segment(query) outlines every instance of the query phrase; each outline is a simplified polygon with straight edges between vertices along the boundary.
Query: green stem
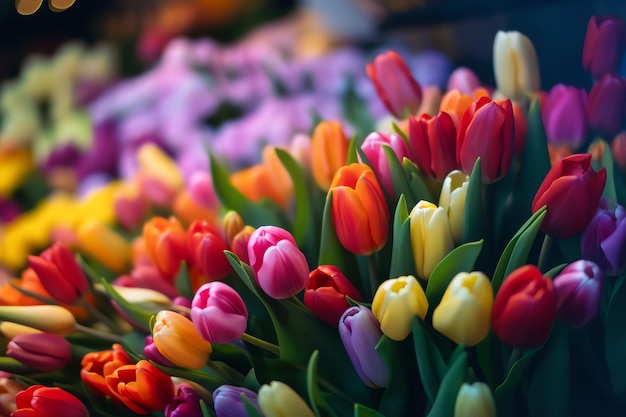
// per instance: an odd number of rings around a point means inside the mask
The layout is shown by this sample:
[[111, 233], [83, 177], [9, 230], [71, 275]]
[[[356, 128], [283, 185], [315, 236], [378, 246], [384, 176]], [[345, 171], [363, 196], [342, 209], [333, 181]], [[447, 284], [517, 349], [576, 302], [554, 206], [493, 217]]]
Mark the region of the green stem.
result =
[[519, 348], [514, 348], [511, 353], [507, 367], [506, 375], [507, 374], [509, 373], [511, 368], [521, 355], [522, 350]]
[[243, 333], [241, 337], [243, 341], [263, 349], [280, 357], [280, 350], [279, 346], [273, 344], [268, 342], [246, 333]]
[[376, 264], [374, 259], [374, 255], [370, 255], [372, 256], [368, 256], [368, 270], [369, 278], [370, 292], [372, 295], [375, 294], [378, 287], [378, 281], [376, 271]]
[[549, 258], [549, 254], [551, 250], [553, 240], [550, 236], [546, 234], [542, 244], [538, 261], [538, 266], [539, 270], [543, 272], [547, 271], [547, 267], [548, 267], [547, 263]]
[[218, 376], [222, 378], [224, 382], [226, 382], [230, 381], [230, 376], [214, 362], [208, 359], [207, 364]]
[[14, 284], [13, 282], [9, 281], [10, 286], [21, 293], [26, 296], [37, 300], [45, 304], [50, 305], [59, 305], [56, 301], [52, 299], [24, 289]]
[[112, 319], [107, 316], [87, 302], [85, 299], [81, 299], [79, 304], [86, 309], [93, 318], [100, 321], [106, 325], [111, 330], [115, 333], [119, 334], [124, 333], [123, 329]]
[[77, 330], [86, 334], [116, 343], [120, 342], [119, 336], [111, 333], [102, 331], [85, 326], [81, 325], [77, 323], [75, 326]]

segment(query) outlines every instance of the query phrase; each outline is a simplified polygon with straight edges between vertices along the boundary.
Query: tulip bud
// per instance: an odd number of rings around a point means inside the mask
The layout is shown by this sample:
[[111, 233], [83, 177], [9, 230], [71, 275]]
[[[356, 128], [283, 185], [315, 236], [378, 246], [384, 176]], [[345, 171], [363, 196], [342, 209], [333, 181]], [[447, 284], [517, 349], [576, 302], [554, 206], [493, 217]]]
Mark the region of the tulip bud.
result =
[[469, 177], [460, 171], [456, 170], [449, 173], [444, 179], [441, 190], [439, 200], [439, 207], [444, 208], [448, 218], [453, 238], [456, 244], [461, 243], [462, 238], [464, 210], [467, 190], [469, 182]]
[[6, 321], [10, 321], [37, 329], [46, 332], [61, 335], [67, 335], [71, 333], [75, 330], [76, 324], [74, 317], [70, 311], [63, 307], [50, 305], [36, 305], [32, 306], [0, 306], [0, 320]]
[[375, 348], [382, 335], [379, 324], [370, 309], [364, 306], [354, 306], [346, 309], [339, 321], [338, 331], [345, 349], [360, 379], [368, 386], [374, 388], [381, 388], [387, 386], [389, 377], [387, 368], [382, 358]]
[[26, 365], [34, 369], [46, 372], [62, 369], [70, 363], [72, 352], [72, 346], [64, 337], [49, 333], [38, 333], [36, 334], [25, 334], [19, 335], [14, 338], [8, 343], [6, 352], [7, 356], [17, 360]]
[[190, 177], [186, 188], [191, 200], [204, 207], [211, 209], [218, 209], [220, 206], [219, 200], [214, 190], [212, 178], [210, 173], [205, 171], [196, 171]]
[[291, 387], [280, 381], [273, 381], [268, 384], [264, 384], [260, 389], [258, 393], [258, 402], [261, 410], [265, 417], [280, 417], [285, 416], [312, 417], [316, 416], [305, 402]]
[[156, 179], [170, 189], [177, 191], [183, 188], [184, 182], [182, 175], [175, 162], [161, 149], [155, 143], [146, 143], [140, 147], [137, 153], [137, 158], [139, 163], [140, 171], [148, 177]]
[[383, 145], [389, 146], [393, 150], [398, 161], [402, 162], [405, 157], [409, 157], [409, 149], [407, 143], [401, 136], [396, 133], [389, 134], [378, 132], [373, 132], [366, 137], [361, 147], [361, 149], [368, 160], [373, 170], [381, 181], [384, 188], [389, 196], [394, 196], [393, 182], [391, 175], [391, 170], [385, 151], [384, 153]]
[[183, 383], [178, 386], [176, 395], [172, 399], [165, 408], [165, 417], [202, 417], [203, 414], [200, 403], [201, 397], [188, 383]]
[[457, 133], [453, 118], [447, 113], [441, 112], [435, 117], [431, 117], [427, 115], [423, 115], [418, 118], [414, 117], [409, 117], [409, 134], [412, 159], [416, 164], [421, 172], [427, 177], [440, 179], [444, 177], [452, 171], [458, 168], [456, 157], [456, 137]]
[[28, 256], [29, 265], [37, 274], [41, 283], [52, 298], [61, 303], [66, 304], [73, 304], [89, 290], [89, 284], [85, 275], [75, 259], [73, 254], [67, 247], [60, 243], [54, 243], [52, 247], [42, 252], [40, 256]]
[[587, 226], [583, 231], [581, 237], [581, 250], [583, 259], [592, 261], [599, 266], [602, 271], [607, 275], [614, 276], [619, 275], [626, 267], [626, 211], [623, 206], [616, 204], [612, 204], [609, 208], [609, 201], [601, 197], [598, 210]]
[[411, 328], [413, 319], [416, 315], [423, 319], [426, 315], [428, 308], [428, 303], [423, 289], [414, 276], [403, 276], [397, 278], [386, 280], [378, 287], [372, 302], [372, 311], [374, 315], [380, 323], [381, 330], [386, 336], [394, 340], [400, 341], [405, 339], [411, 332]]
[[554, 289], [557, 297], [557, 317], [571, 325], [580, 327], [585, 325], [595, 318], [599, 311], [604, 277], [598, 265], [590, 261], [584, 260], [580, 260], [566, 266], [553, 280]]
[[616, 134], [620, 128], [626, 107], [626, 81], [614, 75], [606, 74], [598, 81], [594, 85], [589, 93], [586, 110], [587, 119], [591, 128], [600, 131], [602, 134], [611, 136]]
[[42, 385], [33, 385], [15, 395], [17, 410], [10, 415], [17, 417], [26, 416], [49, 417], [56, 417], [60, 416], [69, 417], [89, 417], [89, 413], [86, 407], [78, 398], [66, 391], [58, 387], [46, 387]]
[[8, 339], [12, 339], [18, 335], [33, 334], [37, 334], [42, 333], [41, 331], [31, 327], [11, 322], [4, 321], [0, 323], [0, 333]]
[[479, 343], [489, 334], [490, 322], [493, 300], [493, 292], [490, 281], [483, 273], [475, 271], [470, 273], [458, 273], [449, 284], [439, 304], [433, 312], [433, 327], [438, 331], [459, 344], [464, 344], [468, 346], [473, 346]]
[[455, 402], [454, 417], [474, 417], [478, 416], [485, 417], [496, 417], [496, 410], [493, 395], [488, 385], [481, 382], [476, 382], [471, 384], [463, 383], [460, 389]]
[[373, 171], [367, 165], [354, 163], [339, 169], [333, 180], [330, 189], [332, 193], [332, 204], [331, 209], [333, 226], [339, 241], [348, 251], [358, 255], [369, 255], [381, 249], [387, 241], [389, 233], [389, 211], [382, 191]]
[[495, 37], [493, 47], [493, 57], [494, 73], [498, 89], [504, 96], [516, 101], [521, 99], [528, 94], [540, 90], [540, 76], [537, 56], [533, 45], [529, 39], [524, 35], [515, 31], [504, 32], [499, 30]]
[[295, 295], [304, 288], [308, 279], [309, 271], [306, 257], [299, 249], [292, 235], [286, 230], [273, 226], [262, 226], [254, 231], [250, 237], [248, 244], [248, 256], [250, 260], [250, 265], [254, 272], [257, 283], [266, 294], [275, 299], [284, 299]]
[[187, 232], [188, 234], [189, 250], [193, 261], [198, 267], [204, 276], [210, 281], [224, 278], [232, 269], [230, 264], [224, 253], [228, 248], [216, 228], [204, 220], [195, 220], [189, 227]]
[[562, 84], [557, 84], [550, 91], [542, 109], [542, 117], [548, 140], [553, 146], [566, 146], [571, 149], [574, 150], [581, 146], [586, 140], [588, 132], [588, 127], [586, 115], [587, 95], [586, 90]]
[[622, 172], [626, 172], [626, 131], [622, 131], [617, 135], [615, 137], [611, 143], [611, 151], [613, 155], [614, 160]]
[[550, 161], [551, 168], [553, 167], [563, 159], [568, 156], [572, 155], [573, 153], [571, 149], [565, 146], [556, 147], [548, 143], [548, 150]]
[[234, 238], [238, 233], [242, 231], [245, 226], [244, 220], [237, 212], [233, 210], [229, 210], [226, 214], [223, 219], [223, 224], [225, 239], [228, 246], [231, 245]]
[[252, 234], [255, 230], [253, 226], [246, 225], [241, 231], [234, 236], [230, 246], [231, 251], [237, 255], [242, 262], [249, 263], [248, 250], [248, 243]]
[[623, 20], [618, 16], [592, 16], [589, 21], [584, 42], [582, 56], [582, 63], [585, 70], [591, 73], [594, 77], [599, 79], [606, 74], [616, 74], [618, 70], [625, 45], [626, 33], [626, 26]]
[[349, 142], [344, 132], [340, 123], [336, 121], [322, 121], [316, 126], [311, 139], [311, 160], [313, 177], [318, 186], [324, 191], [328, 190], [334, 176], [337, 171], [346, 164]]
[[177, 274], [183, 261], [187, 261], [189, 257], [188, 249], [187, 234], [179, 222], [174, 218], [167, 219], [160, 217], [153, 217], [143, 226], [143, 237], [145, 242], [146, 250], [153, 264], [167, 277], [174, 278]]
[[[311, 138], [307, 135], [303, 133], [296, 133], [293, 137], [290, 143], [289, 148], [289, 152], [300, 166], [308, 172], [311, 168], [312, 159], [311, 155], [312, 151], [312, 147]], [[332, 176], [329, 178], [332, 179]]]
[[120, 273], [126, 270], [130, 262], [131, 246], [123, 237], [101, 222], [94, 220], [87, 220], [77, 229], [77, 235], [80, 249], [108, 268], [116, 272]]
[[492, 313], [492, 326], [493, 332], [500, 340], [509, 345], [518, 348], [532, 348], [540, 346], [548, 338], [556, 313], [557, 300], [551, 280], [543, 275], [535, 265], [525, 265], [515, 270], [505, 278], [495, 298]]
[[242, 393], [253, 404], [256, 409], [260, 412], [258, 401], [257, 393], [245, 388], [228, 385], [220, 385], [212, 394], [213, 398], [214, 408], [217, 417], [247, 417], [248, 415], [242, 397]]
[[410, 229], [413, 257], [418, 277], [426, 280], [429, 279], [432, 272], [439, 263], [454, 247], [454, 243], [449, 221], [444, 208], [436, 206], [429, 202], [422, 200], [413, 208], [410, 214]]
[[191, 319], [199, 333], [206, 340], [213, 343], [230, 343], [240, 338], [246, 329], [248, 314], [246, 306], [240, 295], [233, 288], [222, 282], [216, 281], [202, 285], [196, 292], [192, 300], [191, 313]]
[[462, 94], [470, 96], [473, 95], [474, 91], [481, 86], [480, 81], [475, 73], [471, 69], [464, 67], [459, 67], [452, 72], [449, 77], [447, 87], [447, 91], [458, 90]]
[[314, 270], [310, 272], [308, 281], [305, 287], [304, 300], [304, 304], [315, 313], [316, 316], [332, 327], [336, 327], [342, 314], [350, 305], [347, 300], [346, 296], [358, 301], [362, 300], [360, 293], [338, 268], [332, 265], [320, 265]]
[[551, 168], [537, 191], [532, 204], [532, 213], [547, 205], [547, 213], [541, 225], [541, 230], [548, 235], [561, 239], [569, 239], [585, 228], [589, 223], [597, 209], [606, 181], [606, 169], [603, 168], [596, 172], [591, 166], [591, 154], [575, 154], [563, 159]]
[[149, 209], [149, 205], [148, 200], [141, 195], [137, 186], [135, 185], [129, 185], [122, 188], [117, 194], [115, 198], [114, 205], [115, 217], [120, 225], [127, 230], [133, 230], [141, 225]]

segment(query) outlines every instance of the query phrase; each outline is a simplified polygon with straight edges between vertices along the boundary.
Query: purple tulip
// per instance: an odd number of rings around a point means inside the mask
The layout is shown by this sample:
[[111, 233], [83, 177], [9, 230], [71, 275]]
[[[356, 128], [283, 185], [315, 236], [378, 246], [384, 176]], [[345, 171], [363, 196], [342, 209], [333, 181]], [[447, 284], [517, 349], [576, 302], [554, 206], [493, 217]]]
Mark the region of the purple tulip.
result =
[[374, 348], [382, 335], [379, 324], [369, 308], [362, 306], [354, 306], [349, 308], [345, 311], [340, 319], [338, 328], [341, 339], [351, 361], [360, 379], [367, 385], [374, 388], [379, 388], [386, 387], [388, 382], [388, 370], [380, 355]]
[[217, 417], [246, 417], [248, 416], [241, 394], [244, 394], [247, 398], [255, 407], [259, 413], [261, 412], [257, 400], [257, 394], [249, 389], [228, 385], [222, 385], [213, 392], [214, 409]]
[[395, 133], [388, 134], [377, 132], [373, 132], [366, 137], [361, 147], [362, 150], [371, 165], [373, 170], [381, 181], [384, 188], [388, 195], [393, 196], [394, 192], [390, 166], [385, 152], [384, 151], [383, 145], [389, 146], [394, 152], [400, 164], [405, 157], [410, 157], [408, 145], [402, 137]]
[[612, 136], [618, 132], [626, 106], [626, 81], [616, 76], [607, 74], [594, 84], [589, 94], [587, 104], [587, 117], [590, 127], [598, 130], [604, 134]]
[[603, 275], [601, 270], [595, 263], [585, 260], [580, 260], [566, 266], [558, 276], [554, 278], [553, 283], [555, 292], [557, 296], [557, 317], [571, 325], [581, 327], [593, 320], [599, 311], [603, 285]]
[[583, 47], [582, 59], [583, 67], [596, 78], [600, 78], [605, 74], [616, 74], [619, 66], [622, 53], [624, 49], [626, 37], [626, 26], [623, 20], [617, 16], [592, 16], [588, 24], [586, 35]]
[[586, 116], [587, 92], [583, 89], [579, 89], [575, 87], [562, 84], [558, 84], [551, 89], [548, 95], [542, 110], [542, 116], [548, 140], [553, 146], [565, 146], [573, 150], [581, 146], [586, 139], [588, 131], [588, 126]]
[[609, 202], [604, 198], [600, 200], [599, 209], [586, 228], [581, 235], [581, 247], [582, 257], [596, 263], [606, 275], [614, 276], [623, 272], [626, 266], [626, 211], [623, 206], [616, 204], [614, 208], [609, 208]]
[[202, 417], [203, 415], [200, 403], [201, 397], [188, 383], [181, 383], [178, 387], [176, 396], [168, 403], [165, 409], [165, 417]]
[[230, 343], [240, 338], [246, 329], [248, 314], [246, 306], [240, 295], [231, 287], [221, 281], [214, 281], [202, 285], [196, 292], [193, 298], [191, 308], [191, 319], [199, 333], [204, 339], [213, 343]]
[[6, 355], [32, 368], [40, 371], [47, 372], [62, 369], [70, 363], [72, 352], [72, 345], [63, 337], [55, 334], [47, 333], [36, 333], [32, 334], [22, 334], [15, 337], [9, 342], [7, 346]]

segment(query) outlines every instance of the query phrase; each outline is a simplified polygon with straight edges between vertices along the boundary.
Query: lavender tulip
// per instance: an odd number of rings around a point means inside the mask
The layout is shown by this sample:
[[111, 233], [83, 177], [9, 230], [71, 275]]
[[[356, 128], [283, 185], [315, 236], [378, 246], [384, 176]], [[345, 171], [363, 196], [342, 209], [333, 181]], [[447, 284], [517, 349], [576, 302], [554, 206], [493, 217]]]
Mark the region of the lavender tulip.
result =
[[256, 393], [248, 389], [229, 385], [222, 385], [213, 392], [213, 399], [215, 412], [218, 417], [247, 417], [248, 415], [241, 394], [245, 395], [260, 413]]
[[367, 385], [374, 388], [379, 388], [386, 387], [388, 382], [388, 371], [384, 362], [375, 347], [382, 335], [379, 325], [371, 310], [363, 306], [354, 306], [349, 308], [345, 311], [340, 319], [338, 328], [341, 339], [351, 361], [357, 373], [363, 382]]
[[581, 250], [583, 258], [595, 262], [606, 275], [617, 275], [624, 271], [626, 264], [626, 211], [624, 207], [618, 204], [609, 206], [609, 201], [604, 198], [600, 200], [599, 209], [586, 228], [581, 235]]
[[587, 136], [588, 130], [588, 126], [585, 113], [587, 98], [586, 90], [562, 84], [557, 84], [550, 91], [542, 109], [542, 116], [548, 140], [553, 146], [566, 146], [571, 149], [574, 150], [583, 144]]
[[583, 326], [595, 318], [599, 310], [604, 278], [601, 270], [595, 263], [585, 260], [579, 260], [567, 266], [553, 281], [554, 289], [557, 296], [557, 317], [574, 326]]

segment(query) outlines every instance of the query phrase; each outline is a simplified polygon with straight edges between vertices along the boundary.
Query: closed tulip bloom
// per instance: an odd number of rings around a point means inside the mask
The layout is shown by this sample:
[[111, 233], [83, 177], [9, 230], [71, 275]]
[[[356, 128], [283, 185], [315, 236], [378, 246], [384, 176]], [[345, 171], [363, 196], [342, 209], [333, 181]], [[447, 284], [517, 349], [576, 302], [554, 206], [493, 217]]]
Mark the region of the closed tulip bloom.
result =
[[409, 135], [412, 159], [416, 164], [421, 172], [426, 176], [432, 178], [442, 179], [450, 172], [458, 168], [456, 157], [456, 140], [457, 130], [452, 118], [447, 112], [440, 112], [437, 116], [431, 117], [427, 115], [423, 115], [419, 117], [410, 117], [409, 122]]
[[382, 145], [390, 146], [399, 162], [402, 162], [405, 157], [409, 157], [409, 148], [407, 143], [401, 136], [396, 133], [387, 134], [380, 132], [373, 132], [366, 137], [361, 147], [373, 170], [377, 175], [381, 182], [385, 190], [389, 196], [395, 196], [394, 192], [390, 166], [385, 152]]
[[487, 384], [480, 382], [475, 382], [471, 384], [465, 382], [461, 387], [455, 401], [454, 417], [496, 417], [496, 408], [492, 392]]
[[102, 222], [95, 220], [87, 220], [78, 227], [76, 234], [78, 239], [80, 250], [94, 258], [106, 267], [116, 272], [120, 273], [126, 271], [130, 263], [131, 247], [128, 241], [118, 233]]
[[550, 161], [551, 168], [554, 166], [566, 157], [572, 155], [573, 153], [571, 149], [565, 146], [556, 147], [548, 143], [548, 150]]
[[428, 308], [428, 303], [423, 289], [414, 276], [402, 276], [397, 278], [386, 280], [378, 287], [372, 302], [372, 311], [374, 315], [380, 323], [381, 330], [386, 336], [394, 340], [400, 341], [405, 339], [411, 332], [411, 327], [413, 319], [416, 315], [423, 319], [426, 315]]
[[489, 333], [492, 307], [493, 303], [493, 291], [489, 279], [481, 272], [475, 271], [470, 273], [463, 272], [456, 275], [449, 284], [439, 304], [433, 312], [433, 327], [440, 332], [458, 344], [464, 344], [468, 346], [474, 346], [483, 340]]
[[174, 385], [170, 376], [164, 373], [151, 363], [145, 360], [140, 360], [137, 364], [123, 365], [118, 368], [111, 374], [105, 377], [105, 381], [112, 394], [116, 397], [129, 409], [133, 412], [139, 414], [147, 414], [152, 411], [159, 411], [164, 409], [174, 396]]
[[585, 70], [589, 72], [596, 78], [600, 78], [605, 74], [616, 74], [618, 70], [625, 45], [626, 37], [626, 26], [623, 20], [618, 16], [592, 16], [589, 21], [584, 42], [582, 56], [582, 63]]
[[447, 214], [445, 208], [437, 206], [429, 202], [422, 200], [413, 208], [410, 214], [410, 232], [413, 257], [417, 273], [420, 278], [427, 280], [436, 266], [454, 247], [454, 241]]
[[364, 306], [354, 306], [347, 309], [340, 318], [338, 330], [345, 349], [357, 373], [362, 381], [368, 386], [375, 388], [382, 388], [387, 386], [389, 377], [388, 370], [382, 358], [375, 348], [383, 333], [379, 328], [379, 324], [370, 309]]
[[66, 391], [58, 387], [46, 387], [42, 385], [33, 385], [18, 393], [15, 398], [16, 410], [10, 415], [13, 417], [56, 417], [60, 416], [69, 417], [89, 417], [89, 413], [86, 407], [78, 398]]
[[350, 305], [346, 299], [346, 296], [358, 301], [362, 300], [360, 293], [342, 272], [340, 269], [333, 265], [320, 265], [314, 270], [310, 272], [308, 281], [305, 287], [304, 298], [304, 304], [319, 318], [329, 325], [335, 327], [338, 325], [340, 318], [344, 312]]
[[538, 61], [534, 46], [530, 40], [524, 35], [515, 31], [503, 32], [505, 31], [498, 31], [495, 37], [493, 47], [493, 57], [494, 73], [498, 90], [505, 96], [513, 100], [519, 100], [529, 93], [535, 92], [540, 89], [540, 78]]
[[314, 180], [321, 189], [327, 191], [337, 170], [346, 164], [348, 151], [349, 141], [345, 134], [341, 125], [338, 121], [322, 121], [316, 126], [311, 139], [311, 167]]
[[264, 384], [260, 389], [258, 393], [258, 402], [262, 412], [265, 417], [284, 417], [288, 416], [309, 417], [314, 417], [315, 415], [306, 403], [291, 387], [280, 381], [271, 381], [270, 384]]
[[566, 146], [572, 149], [576, 149], [582, 145], [587, 138], [588, 128], [586, 113], [587, 95], [586, 90], [562, 84], [557, 84], [550, 91], [544, 105], [542, 107], [542, 117], [546, 132], [547, 137], [550, 143], [555, 146]]
[[257, 283], [266, 294], [275, 299], [284, 299], [295, 295], [304, 288], [308, 279], [309, 269], [305, 255], [299, 249], [292, 235], [286, 230], [273, 226], [262, 226], [253, 232], [248, 242], [248, 254], [250, 265], [254, 272]]
[[285, 208], [291, 200], [294, 189], [293, 180], [281, 161], [276, 152], [277, 146], [267, 146], [263, 147], [262, 156], [263, 164], [266, 168], [268, 175], [268, 183], [266, 184], [270, 190], [268, 195], [278, 203], [281, 207]]
[[152, 335], [154, 343], [161, 354], [169, 361], [180, 367], [194, 369], [200, 369], [205, 366], [212, 351], [212, 345], [202, 338], [191, 320], [178, 313], [166, 310], [162, 310], [156, 316], [155, 322], [152, 331]]
[[188, 234], [189, 250], [193, 262], [200, 270], [205, 277], [210, 281], [221, 279], [227, 276], [232, 269], [230, 264], [224, 253], [228, 248], [226, 244], [215, 227], [205, 220], [197, 220], [190, 224], [187, 232]]
[[229, 210], [226, 214], [222, 220], [226, 244], [230, 246], [234, 238], [245, 226], [244, 221], [240, 214], [233, 210]]
[[30, 306], [0, 306], [0, 320], [10, 321], [37, 329], [44, 332], [52, 333], [64, 336], [74, 332], [76, 328], [76, 322], [72, 313], [64, 307], [51, 305], [34, 305]]
[[171, 362], [164, 357], [158, 349], [153, 340], [152, 335], [145, 336], [145, 342], [143, 351], [144, 355], [147, 360], [151, 361], [163, 366], [170, 367], [175, 367], [176, 365]]
[[247, 417], [248, 414], [241, 396], [243, 393], [249, 401], [254, 405], [256, 409], [260, 412], [258, 402], [257, 393], [245, 388], [229, 385], [220, 385], [212, 394], [215, 412], [218, 417]]
[[90, 392], [100, 397], [111, 395], [114, 401], [121, 403], [116, 397], [112, 395], [105, 381], [105, 377], [113, 373], [113, 371], [123, 365], [127, 365], [132, 363], [130, 358], [119, 344], [114, 344], [111, 350], [92, 352], [86, 354], [81, 361], [81, 367], [80, 376], [82, 381]]
[[46, 372], [62, 369], [70, 363], [72, 352], [72, 346], [64, 337], [49, 333], [38, 333], [36, 334], [24, 334], [14, 337], [7, 345], [6, 355], [34, 369]]
[[596, 172], [591, 166], [591, 154], [574, 154], [563, 159], [553, 166], [544, 179], [535, 196], [532, 205], [532, 213], [547, 205], [547, 214], [542, 223], [541, 230], [548, 235], [561, 239], [568, 239], [574, 236], [588, 225], [597, 210], [600, 198], [603, 192], [606, 180], [606, 169], [603, 168]]
[[481, 86], [480, 80], [477, 76], [471, 69], [464, 67], [459, 67], [452, 72], [449, 77], [447, 87], [447, 91], [454, 90], [458, 90], [462, 94], [469, 95], [473, 95], [474, 91]]
[[42, 252], [40, 256], [34, 256], [32, 255], [28, 257], [29, 265], [37, 274], [41, 283], [52, 298], [61, 303], [66, 304], [73, 304], [89, 290], [89, 284], [84, 273], [78, 264], [72, 252], [64, 245], [57, 242], [51, 247]]
[[509, 99], [499, 102], [492, 101], [486, 97], [481, 97], [471, 105], [463, 115], [457, 132], [456, 153], [458, 162], [462, 170], [467, 174], [471, 173], [477, 158], [481, 157], [481, 173], [483, 183], [493, 182], [504, 176], [512, 163], [515, 152], [515, 135], [513, 105]]
[[513, 347], [520, 348], [532, 348], [540, 346], [548, 338], [556, 313], [557, 300], [553, 285], [552, 280], [542, 274], [535, 265], [525, 265], [515, 270], [505, 278], [495, 298], [492, 313], [492, 325], [493, 333], [503, 342]]
[[188, 383], [183, 383], [178, 386], [176, 394], [167, 405], [164, 412], [165, 417], [202, 417], [203, 415], [200, 403], [201, 397]]
[[377, 56], [374, 61], [366, 66], [366, 72], [373, 84], [379, 97], [389, 112], [397, 118], [401, 119], [405, 117], [406, 110], [411, 114], [415, 114], [421, 105], [422, 97], [422, 89], [412, 75], [408, 66], [402, 57], [394, 51], [388, 51]]
[[142, 224], [149, 209], [149, 202], [140, 192], [137, 185], [130, 185], [124, 185], [117, 193], [114, 203], [114, 210], [117, 221], [121, 226], [127, 230], [133, 230]]
[[333, 225], [339, 241], [348, 251], [358, 255], [369, 255], [381, 249], [388, 242], [390, 214], [381, 188], [373, 172], [366, 164], [353, 163], [340, 169], [335, 176], [330, 188], [332, 192], [332, 204], [331, 208]]
[[614, 160], [620, 169], [624, 172], [626, 172], [626, 131], [622, 131], [617, 135], [615, 137], [611, 143], [611, 149], [613, 156]]
[[571, 325], [580, 327], [585, 325], [594, 319], [599, 312], [602, 293], [604, 276], [598, 265], [590, 261], [584, 260], [579, 260], [568, 265], [554, 278], [553, 283], [557, 298], [557, 317]]
[[603, 134], [610, 136], [614, 135], [619, 131], [624, 113], [626, 108], [626, 81], [614, 75], [607, 74], [594, 84], [589, 94], [586, 109], [587, 118], [590, 127], [599, 131]]
[[626, 267], [626, 211], [623, 206], [616, 204], [609, 205], [609, 201], [603, 197], [600, 201], [599, 208], [588, 225], [583, 231], [581, 237], [581, 250], [583, 259], [585, 259], [595, 262], [606, 275], [612, 276], [619, 275]]
[[469, 182], [469, 177], [460, 171], [454, 170], [445, 177], [442, 185], [439, 200], [439, 206], [445, 209], [449, 222], [454, 242], [458, 244], [461, 243], [463, 227], [463, 221], [464, 211], [467, 189]]
[[446, 92], [442, 97], [439, 110], [448, 114], [452, 119], [456, 128], [458, 128], [463, 115], [465, 112], [476, 99], [471, 95], [462, 93], [458, 90], [454, 89]]
[[196, 292], [193, 298], [191, 308], [191, 319], [199, 333], [205, 340], [215, 343], [230, 343], [240, 338], [246, 329], [248, 314], [246, 306], [242, 298], [233, 288], [222, 282], [217, 281], [203, 284]]
[[252, 234], [255, 230], [255, 228], [247, 224], [241, 231], [234, 236], [230, 244], [230, 250], [238, 256], [240, 260], [244, 262], [249, 264], [248, 247], [248, 243], [250, 238]]
[[187, 261], [189, 257], [188, 250], [187, 233], [180, 223], [174, 218], [167, 219], [162, 217], [154, 217], [144, 224], [143, 231], [143, 236], [148, 254], [153, 264], [167, 277], [174, 278], [177, 274], [183, 261]]

